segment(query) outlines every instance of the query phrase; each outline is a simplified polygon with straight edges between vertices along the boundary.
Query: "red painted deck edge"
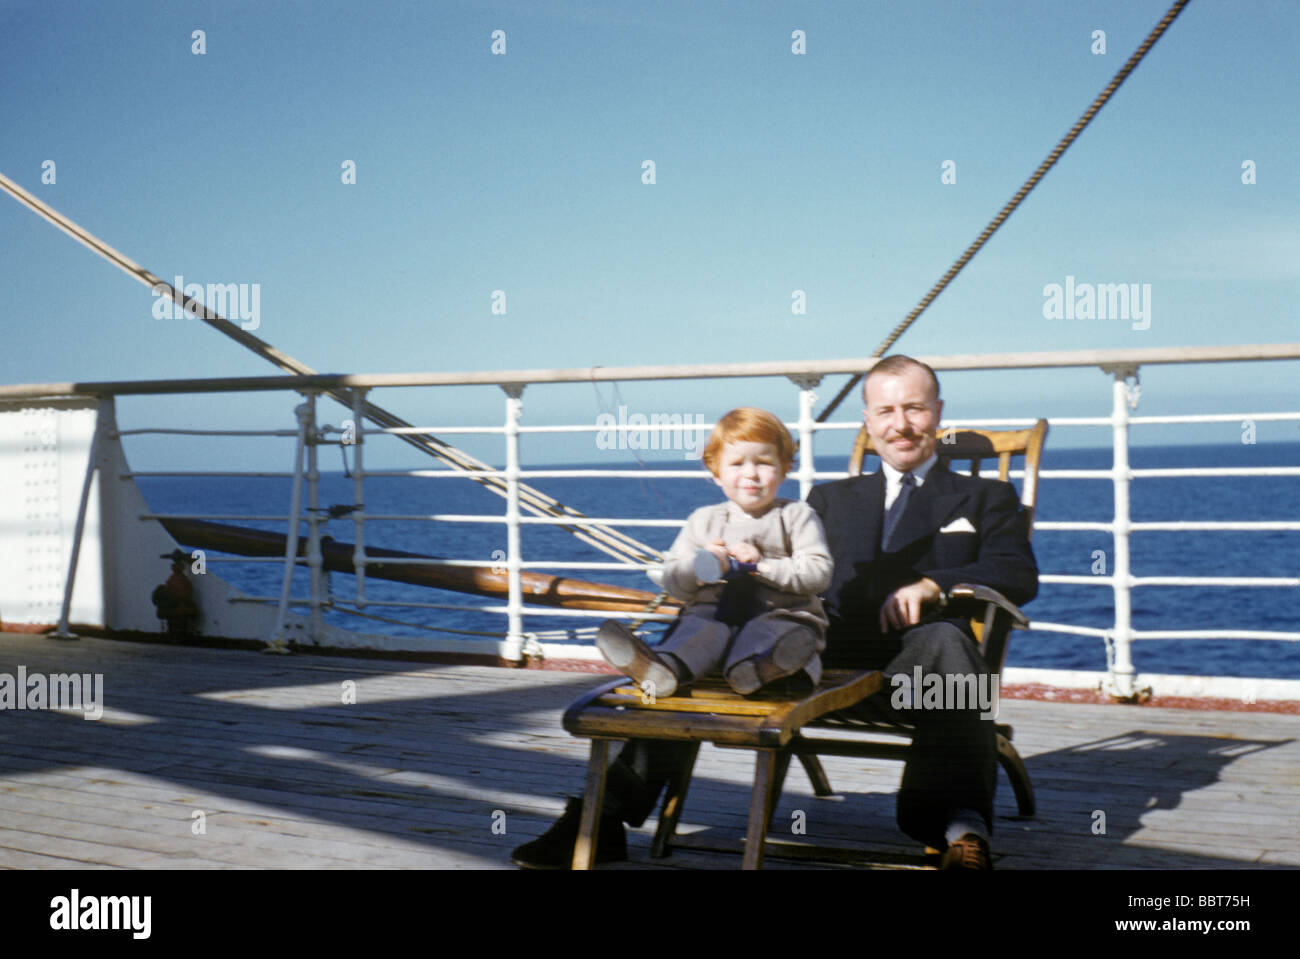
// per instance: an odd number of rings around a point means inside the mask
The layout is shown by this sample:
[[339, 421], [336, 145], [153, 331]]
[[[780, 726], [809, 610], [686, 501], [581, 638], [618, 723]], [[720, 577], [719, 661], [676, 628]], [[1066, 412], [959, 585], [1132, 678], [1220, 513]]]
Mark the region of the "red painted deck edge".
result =
[[[1157, 696], [1135, 703], [1124, 703], [1102, 693], [1098, 690], [1054, 687], [1044, 684], [1005, 684], [999, 687], [1001, 698], [1052, 702], [1106, 705], [1136, 705], [1159, 708], [1289, 714], [1300, 715], [1300, 701], [1273, 701], [1261, 700], [1251, 703], [1236, 699]], [[618, 671], [604, 663], [572, 659], [529, 661], [527, 668], [598, 674], [619, 675]]]
[[[1050, 702], [1107, 705], [1136, 705], [1158, 708], [1300, 715], [1300, 701], [1261, 700], [1251, 703], [1236, 699], [1154, 696], [1137, 703], [1123, 703], [1093, 689], [1051, 687], [1045, 684], [1015, 684], [1000, 686], [1001, 698]], [[447, 664], [481, 665], [603, 675], [619, 675], [617, 670], [603, 662], [581, 659], [529, 659], [520, 664], [489, 655], [465, 653], [412, 653], [369, 650], [329, 650], [311, 646], [299, 647], [295, 644], [292, 648], [316, 654], [349, 656], [360, 658], [400, 659]], [[70, 628], [76, 633], [110, 639], [171, 645], [193, 645], [232, 648], [253, 648], [263, 645], [255, 640], [226, 640], [216, 637], [170, 637], [165, 634], [116, 632], [72, 623]], [[9, 623], [0, 623], [0, 633], [40, 634], [54, 631], [55, 626]]]

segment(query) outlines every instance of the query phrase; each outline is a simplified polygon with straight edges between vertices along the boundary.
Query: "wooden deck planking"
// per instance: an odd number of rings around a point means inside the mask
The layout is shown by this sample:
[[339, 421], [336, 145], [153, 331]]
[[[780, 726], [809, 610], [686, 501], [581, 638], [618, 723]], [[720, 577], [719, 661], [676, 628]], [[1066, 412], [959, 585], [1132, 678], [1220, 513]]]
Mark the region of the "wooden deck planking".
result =
[[[373, 800], [358, 802], [345, 798], [327, 798], [314, 807], [310, 802], [312, 797], [259, 789], [253, 798], [264, 798], [267, 806], [245, 801], [235, 805], [215, 793], [190, 796], [191, 802], [176, 805], [175, 814], [159, 823], [161, 829], [175, 829], [178, 823], [182, 828], [181, 838], [188, 838], [192, 810], [203, 809], [207, 815], [208, 835], [212, 835], [232, 817], [239, 817], [283, 832], [286, 824], [296, 823], [329, 828], [336, 823], [362, 830], [362, 834], [351, 840], [360, 844], [387, 847], [431, 833], [479, 833], [490, 815], [486, 809], [468, 816], [463, 809], [449, 812], [421, 808], [422, 820], [412, 816], [409, 803], [385, 803]], [[159, 795], [175, 791], [141, 780], [126, 787], [101, 782], [97, 787], [71, 791], [60, 784], [62, 791], [84, 793], [71, 801], [83, 804], [104, 804], [113, 802], [132, 805], [138, 810], [155, 806]], [[290, 798], [296, 805], [297, 816], [288, 815], [270, 804]], [[190, 785], [206, 786], [203, 781], [193, 778]], [[302, 819], [303, 814], [319, 818]], [[213, 779], [219, 788], [222, 781]]]
[[[54, 711], [0, 711], [0, 868], [503, 868], [512, 847], [542, 832], [563, 808], [563, 795], [580, 791], [588, 746], [560, 729], [563, 707], [602, 678], [594, 675], [310, 656], [275, 657], [243, 651], [1, 634], [0, 671], [104, 673], [106, 717], [97, 723]], [[1011, 722], [1038, 794], [1039, 814], [1032, 822], [1013, 821], [1014, 801], [1004, 778], [1000, 780], [993, 852], [999, 868], [1222, 868], [1300, 865], [1300, 717], [1003, 700], [1000, 721]], [[827, 772], [840, 795], [818, 800], [795, 764], [773, 818], [772, 837], [858, 846], [880, 856], [916, 857], [920, 849], [893, 826], [893, 805], [900, 764], [825, 757]], [[730, 848], [743, 836], [753, 753], [705, 747], [686, 803], [682, 832]], [[679, 850], [668, 860], [647, 859], [653, 820], [628, 834], [633, 862], [619, 868], [735, 868], [737, 858], [707, 851]], [[207, 813], [207, 835], [190, 833], [192, 810]], [[806, 815], [807, 836], [790, 835], [793, 810]], [[343, 681], [356, 682], [356, 705], [340, 702]], [[1094, 809], [1107, 814], [1106, 835], [1093, 835]], [[810, 864], [769, 858], [768, 868], [805, 868]], [[495, 810], [505, 813], [506, 835], [491, 829]]]
[[[56, 788], [31, 787], [9, 807], [24, 819], [24, 832], [50, 828], [65, 836], [78, 836], [107, 844], [173, 854], [179, 840], [185, 840], [195, 858], [243, 864], [243, 854], [239, 850], [260, 845], [276, 845], [285, 841], [310, 840], [311, 855], [346, 866], [360, 857], [372, 868], [423, 866], [428, 853], [420, 843], [396, 837], [368, 834], [345, 843], [333, 835], [332, 827], [288, 818], [223, 810], [206, 814], [206, 834], [196, 836], [191, 833], [191, 807], [174, 804], [171, 809], [99, 806]], [[83, 827], [90, 827], [84, 836], [78, 831]]]
[[[223, 810], [201, 797], [175, 818], [142, 816], [140, 810], [149, 804], [156, 787], [143, 798], [107, 790], [69, 800], [72, 809], [29, 803], [6, 804], [6, 818], [22, 817], [24, 836], [9, 835], [0, 844], [0, 864], [6, 864], [4, 847], [46, 850], [45, 837], [78, 837], [97, 844], [92, 861], [128, 866], [207, 868], [211, 861], [232, 869], [267, 864], [284, 868], [430, 868], [430, 851], [419, 839], [358, 825], [351, 832], [332, 823], [305, 818], [286, 818], [270, 806], [243, 813]], [[436, 863], [441, 868], [459, 867], [488, 868], [501, 865], [469, 848], [453, 852]], [[190, 830], [190, 808], [207, 809], [206, 835], [194, 836]], [[164, 857], [144, 863], [134, 859], [139, 849]]]

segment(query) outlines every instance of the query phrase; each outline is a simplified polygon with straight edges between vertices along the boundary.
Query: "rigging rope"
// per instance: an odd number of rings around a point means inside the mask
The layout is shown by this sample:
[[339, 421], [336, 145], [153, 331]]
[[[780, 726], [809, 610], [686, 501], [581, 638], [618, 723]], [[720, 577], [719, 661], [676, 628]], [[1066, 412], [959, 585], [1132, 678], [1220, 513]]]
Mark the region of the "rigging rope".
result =
[[[1190, 0], [1177, 0], [1130, 58], [1069, 131], [1058, 143], [1055, 148], [952, 266], [890, 334], [871, 356], [878, 359], [889, 349], [982, 247], [1056, 162], [1109, 99]], [[816, 422], [824, 422], [862, 378], [862, 372], [854, 375], [816, 418]]]
[[[282, 369], [297, 375], [316, 375], [316, 371], [216, 313], [194, 298], [187, 299], [172, 286], [99, 239], [28, 192], [0, 172], [0, 187], [34, 212], [151, 289], [164, 291], [188, 314], [196, 317]], [[564, 525], [559, 526], [579, 539], [616, 558], [641, 564], [657, 562], [662, 556], [659, 551], [611, 527], [595, 524], [579, 527]], [[465, 471], [491, 471], [491, 467], [428, 433], [396, 434], [402, 440], [455, 469]], [[555, 517], [584, 518], [582, 513], [521, 482], [518, 487], [521, 507], [535, 514]], [[361, 404], [364, 416], [383, 428], [410, 428], [412, 424], [368, 401]], [[507, 482], [502, 477], [471, 477], [503, 498], [507, 496]], [[322, 392], [351, 410], [353, 406], [352, 390], [336, 388]]]
[[[186, 299], [176, 289], [39, 200], [1, 173], [0, 187], [42, 217], [153, 290], [162, 287], [181, 308], [286, 371], [300, 375], [312, 375], [316, 372], [193, 299]], [[1190, 1], [1178, 0], [1045, 160], [960, 257], [885, 340], [871, 356], [881, 357], [983, 246], [1062, 155]], [[661, 558], [660, 552], [615, 529], [599, 525], [576, 527], [561, 525], [562, 529], [612, 556], [644, 564]], [[398, 434], [401, 439], [452, 467], [464, 471], [487, 471], [490, 467], [429, 434]], [[520, 482], [520, 505], [536, 515], [581, 518], [581, 513]], [[384, 428], [411, 427], [406, 421], [368, 401], [362, 404], [363, 415]], [[816, 419], [824, 423], [863, 376], [856, 373]], [[473, 477], [478, 482], [502, 496], [507, 496], [506, 481], [498, 477]], [[323, 393], [350, 409], [353, 405], [351, 390], [330, 388]]]

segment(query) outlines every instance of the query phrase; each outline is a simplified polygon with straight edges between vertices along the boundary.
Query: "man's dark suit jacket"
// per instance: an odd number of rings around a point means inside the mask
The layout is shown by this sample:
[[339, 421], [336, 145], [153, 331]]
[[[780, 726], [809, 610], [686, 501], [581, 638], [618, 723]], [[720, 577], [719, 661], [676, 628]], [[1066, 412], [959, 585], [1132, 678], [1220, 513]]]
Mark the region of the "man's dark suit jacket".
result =
[[[806, 499], [821, 518], [835, 566], [832, 582], [824, 597], [831, 622], [826, 659], [828, 666], [855, 660], [880, 642], [879, 610], [886, 597], [897, 588], [928, 576], [945, 592], [961, 582], [993, 587], [1017, 605], [1030, 601], [1038, 591], [1038, 569], [1029, 543], [1026, 517], [1011, 483], [952, 473], [940, 457], [911, 498], [893, 536], [892, 552], [883, 552], [881, 540], [886, 482], [883, 471], [815, 486]], [[954, 619], [954, 623], [969, 634], [969, 622]]]

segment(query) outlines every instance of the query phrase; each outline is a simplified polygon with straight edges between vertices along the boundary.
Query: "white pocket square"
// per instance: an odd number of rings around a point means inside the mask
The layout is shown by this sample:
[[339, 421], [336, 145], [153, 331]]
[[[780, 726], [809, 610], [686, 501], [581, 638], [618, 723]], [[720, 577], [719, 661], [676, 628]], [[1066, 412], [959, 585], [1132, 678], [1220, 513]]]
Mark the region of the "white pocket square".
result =
[[941, 534], [963, 532], [973, 533], [977, 531], [966, 517], [960, 517], [937, 531]]

